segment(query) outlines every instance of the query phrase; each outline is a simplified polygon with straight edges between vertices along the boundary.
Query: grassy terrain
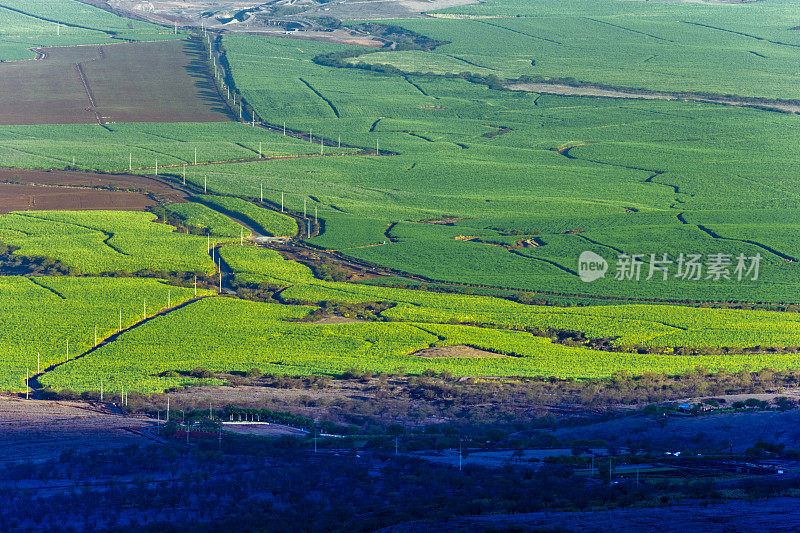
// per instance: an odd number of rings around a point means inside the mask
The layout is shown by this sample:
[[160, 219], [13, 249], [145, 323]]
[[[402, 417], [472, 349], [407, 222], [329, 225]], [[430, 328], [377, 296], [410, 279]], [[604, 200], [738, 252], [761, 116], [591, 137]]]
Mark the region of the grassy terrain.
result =
[[192, 228], [196, 228], [207, 231], [210, 235], [221, 236], [232, 238], [237, 238], [241, 236], [242, 226], [224, 215], [202, 204], [194, 203], [181, 203], [167, 206], [167, 210], [181, 219], [184, 224]]
[[[0, 166], [24, 168], [62, 168], [72, 165], [74, 157], [75, 166], [85, 169], [107, 171], [127, 171], [130, 165], [134, 170], [147, 169], [152, 173], [157, 162], [161, 173], [171, 173], [182, 178], [182, 165], [188, 165], [187, 178], [192, 177], [201, 184], [207, 169], [203, 167], [192, 167], [196, 148], [198, 163], [258, 158], [259, 142], [264, 156], [288, 156], [317, 153], [318, 149], [300, 140], [252, 128], [239, 123], [171, 124], [152, 124], [111, 124], [104, 127], [92, 125], [0, 126]], [[258, 194], [257, 187], [251, 194]]]
[[0, 25], [3, 29], [0, 39], [0, 60], [10, 60], [33, 59], [35, 54], [27, 49], [34, 47], [65, 46], [92, 44], [103, 44], [123, 40], [164, 40], [185, 37], [185, 33], [173, 34], [169, 29], [147, 23], [125, 19], [86, 4], [71, 0], [38, 0], [34, 2], [22, 0], [3, 0], [0, 4]]
[[291, 217], [281, 213], [260, 207], [246, 200], [239, 198], [208, 195], [198, 195], [196, 199], [222, 212], [244, 221], [253, 226], [264, 235], [271, 236], [282, 236], [291, 237], [297, 234], [297, 222]]
[[798, 98], [795, 64], [800, 50], [800, 33], [793, 29], [800, 21], [800, 6], [795, 2], [772, 0], [732, 5], [723, 5], [676, 2], [628, 2], [581, 0], [566, 3], [549, 1], [493, 0], [478, 4], [447, 9], [442, 12], [472, 15], [470, 19], [423, 19], [399, 22], [406, 28], [451, 43], [440, 47], [430, 54], [401, 53], [394, 61], [387, 53], [365, 60], [408, 66], [410, 71], [441, 68], [443, 62], [460, 71], [487, 71], [503, 77], [534, 76], [563, 78], [659, 90], [706, 92], [778, 98]]
[[[226, 246], [221, 249], [221, 254], [234, 272], [246, 275], [251, 282], [276, 284], [287, 288], [280, 293], [281, 302], [315, 304], [332, 301], [351, 302], [393, 302], [395, 306], [381, 314], [386, 318], [407, 322], [479, 324], [500, 328], [557, 329], [583, 332], [589, 338], [614, 338], [614, 344], [622, 346], [641, 345], [671, 349], [683, 346], [702, 347], [800, 346], [800, 315], [793, 313], [694, 308], [666, 305], [617, 305], [566, 307], [528, 305], [494, 297], [439, 293], [355, 284], [327, 282], [314, 279], [308, 267], [283, 259], [276, 251], [255, 247]], [[506, 352], [501, 345], [494, 347]]]
[[[150, 213], [106, 211], [61, 212], [57, 211], [27, 211], [0, 215], [0, 239], [3, 243], [19, 247], [15, 254], [29, 256], [45, 256], [59, 260], [78, 273], [91, 274], [114, 271], [125, 271], [132, 272], [144, 269], [163, 271], [196, 271], [208, 273], [215, 273], [215, 266], [207, 252], [208, 238], [177, 233], [172, 226], [156, 223], [156, 216]], [[210, 240], [214, 243], [231, 239], [216, 237]]]
[[[328, 301], [392, 301], [398, 305], [382, 314], [393, 321], [334, 324], [295, 322], [315, 308], [308, 306], [250, 302], [226, 298], [207, 299], [143, 325], [87, 357], [47, 374], [42, 382], [55, 388], [94, 389], [99, 378], [114, 375], [136, 390], [153, 393], [174, 385], [177, 378], [157, 375], [171, 370], [180, 376], [201, 365], [216, 371], [245, 371], [255, 367], [278, 374], [341, 373], [353, 365], [373, 372], [405, 372], [417, 374], [429, 369], [461, 375], [497, 376], [534, 375], [582, 378], [608, 376], [616, 371], [678, 373], [700, 366], [713, 370], [728, 369], [795, 368], [800, 360], [796, 354], [674, 355], [668, 347], [650, 354], [620, 353], [593, 350], [581, 345], [564, 346], [528, 332], [524, 328], [565, 328], [583, 331], [592, 336], [619, 336], [618, 344], [729, 346], [800, 344], [800, 319], [793, 313], [752, 312], [637, 305], [573, 308], [527, 306], [499, 299], [369, 287], [314, 281], [305, 267], [282, 260], [276, 252], [254, 247], [222, 247], [222, 257], [248, 280], [292, 285], [281, 293], [281, 299], [322, 303]], [[461, 344], [502, 354], [507, 357], [450, 358], [423, 358], [412, 353], [423, 348]]]
[[249, 246], [224, 246], [219, 249], [220, 256], [228, 265], [234, 273], [236, 284], [252, 284], [256, 285], [264, 283], [277, 285], [286, 287], [296, 283], [306, 283], [314, 281], [314, 277], [308, 268], [296, 262], [283, 259], [277, 252], [259, 247]]
[[[189, 299], [193, 294], [191, 290], [167, 286], [156, 280], [140, 279], [18, 277], [2, 276], [0, 280], [0, 315], [4, 324], [0, 331], [0, 363], [3, 369], [0, 387], [4, 390], [23, 390], [26, 367], [34, 374], [37, 367], [37, 351], [40, 355], [41, 369], [66, 360], [68, 342], [71, 359], [93, 347], [95, 326], [100, 341], [118, 331], [121, 316], [122, 327], [126, 328], [141, 320], [146, 307], [148, 317], [167, 307], [168, 299], [174, 307]], [[107, 382], [114, 379], [113, 372], [109, 372]], [[199, 291], [200, 296], [208, 291]], [[92, 388], [99, 389], [99, 383]]]
[[[797, 242], [781, 238], [771, 219], [791, 220], [797, 196], [794, 178], [800, 160], [791, 115], [694, 103], [569, 98], [497, 91], [461, 80], [393, 75], [320, 66], [311, 62], [314, 55], [347, 49], [336, 45], [228, 35], [224, 40], [238, 86], [264, 119], [352, 144], [399, 152], [396, 156], [283, 160], [260, 166], [248, 164], [214, 166], [212, 190], [228, 194], [246, 194], [263, 182], [266, 197], [277, 203], [283, 191], [288, 208], [298, 211], [305, 197], [317, 209], [325, 231], [310, 242], [366, 260], [437, 280], [560, 293], [682, 300], [800, 302]], [[618, 282], [607, 278], [588, 285], [575, 276], [578, 255], [586, 249], [601, 254], [613, 266], [619, 253], [669, 255], [676, 260], [679, 253], [763, 255], [759, 282]], [[501, 233], [529, 233], [541, 238], [540, 246], [511, 250], [488, 243]], [[463, 218], [452, 226], [408, 223], [444, 217]], [[711, 223], [724, 210], [727, 225], [714, 233]], [[289, 101], [299, 103], [290, 113], [283, 103]], [[480, 237], [482, 241], [454, 240], [463, 237]], [[753, 231], [752, 219], [764, 221]]]

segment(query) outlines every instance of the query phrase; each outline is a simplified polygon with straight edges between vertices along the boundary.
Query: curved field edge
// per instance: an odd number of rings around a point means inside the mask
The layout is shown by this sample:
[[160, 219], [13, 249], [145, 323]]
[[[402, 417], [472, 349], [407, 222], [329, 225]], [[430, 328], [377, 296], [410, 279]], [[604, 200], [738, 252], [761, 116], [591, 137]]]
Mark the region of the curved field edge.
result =
[[[650, 372], [678, 374], [700, 366], [712, 371], [772, 368], [785, 369], [800, 367], [800, 357], [792, 353], [750, 353], [694, 355], [677, 355], [671, 351], [643, 353], [594, 350], [584, 345], [564, 346], [525, 329], [569, 326], [592, 335], [619, 335], [623, 342], [638, 341], [658, 347], [665, 337], [689, 346], [732, 345], [747, 346], [768, 339], [800, 345], [800, 316], [793, 313], [762, 312], [633, 305], [573, 308], [527, 306], [495, 298], [440, 294], [402, 289], [379, 288], [314, 280], [306, 267], [281, 258], [277, 252], [253, 247], [226, 246], [220, 253], [233, 270], [249, 282], [283, 287], [280, 299], [324, 305], [331, 301], [350, 302], [389, 301], [396, 305], [381, 314], [390, 321], [378, 322], [329, 323], [301, 322], [317, 306], [252, 302], [229, 298], [204, 299], [137, 327], [85, 357], [47, 373], [40, 383], [58, 389], [97, 390], [101, 379], [144, 392], [156, 392], [191, 383], [190, 370], [203, 366], [217, 372], [246, 371], [255, 367], [269, 373], [298, 375], [318, 373], [337, 375], [354, 366], [370, 371], [418, 374], [431, 370], [462, 376], [548, 376], [579, 379], [607, 377], [618, 371], [638, 375]], [[507, 357], [425, 358], [414, 354], [422, 349], [453, 345], [465, 345]]]
[[552, 329], [580, 332], [591, 338], [612, 339], [612, 344], [621, 348], [642, 345], [672, 353], [679, 347], [707, 348], [771, 346], [800, 347], [800, 314], [788, 312], [753, 311], [688, 307], [675, 305], [635, 304], [565, 307], [522, 304], [497, 297], [442, 293], [359, 284], [328, 282], [316, 279], [307, 267], [282, 258], [276, 251], [259, 248], [229, 247], [222, 247], [221, 254], [235, 273], [246, 276], [249, 282], [271, 284], [283, 288], [277, 296], [282, 302], [323, 305], [327, 302], [363, 303], [368, 302], [388, 302], [394, 305], [380, 314], [387, 320], [448, 324], [473, 324], [499, 328], [543, 331]]
[[[286, 319], [299, 319], [311, 311], [311, 307], [249, 302], [226, 298], [212, 298], [199, 301], [133, 330], [87, 357], [62, 366], [44, 376], [41, 383], [56, 389], [97, 390], [101, 379], [123, 383], [132, 390], [159, 392], [187, 381], [181, 377], [163, 377], [157, 374], [173, 371], [175, 376], [185, 375], [195, 367], [206, 367], [218, 372], [245, 371], [258, 366], [263, 371], [280, 374], [342, 374], [347, 368], [358, 367], [374, 372], [402, 372], [420, 374], [429, 369], [459, 376], [547, 376], [581, 378], [604, 377], [621, 370], [634, 374], [653, 372], [677, 374], [701, 365], [713, 371], [724, 368], [730, 370], [771, 368], [784, 369], [796, 367], [800, 359], [794, 355], [680, 356], [600, 352], [578, 347], [559, 346], [527, 333], [514, 331], [489, 331], [467, 326], [445, 325], [419, 327], [412, 323], [384, 323], [320, 324], [291, 322]], [[499, 343], [514, 349], [516, 357], [462, 358], [423, 358], [412, 353], [435, 345], [464, 344], [484, 349], [495, 349]]]
[[[0, 313], [3, 325], [0, 331], [0, 366], [3, 370], [0, 380], [0, 390], [24, 391], [26, 373], [31, 376], [52, 366], [67, 361], [72, 364], [75, 358], [112, 335], [160, 312], [179, 306], [195, 297], [193, 289], [169, 286], [159, 280], [138, 278], [48, 277], [27, 278], [15, 276], [0, 276]], [[208, 295], [210, 291], [198, 290], [197, 296]]]

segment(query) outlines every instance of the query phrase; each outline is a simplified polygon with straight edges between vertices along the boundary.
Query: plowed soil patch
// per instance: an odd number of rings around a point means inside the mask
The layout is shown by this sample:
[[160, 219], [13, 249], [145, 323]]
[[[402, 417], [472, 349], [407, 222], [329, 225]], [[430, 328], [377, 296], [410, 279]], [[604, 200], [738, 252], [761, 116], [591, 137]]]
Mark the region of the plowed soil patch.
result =
[[231, 118], [211, 82], [204, 60], [205, 56], [198, 41], [182, 41], [126, 43], [37, 49], [43, 59], [0, 63], [0, 125], [63, 124], [105, 124], [117, 122], [224, 122]]
[[137, 176], [112, 175], [65, 171], [40, 171], [34, 170], [0, 169], [0, 212], [23, 210], [76, 210], [99, 209], [126, 210], [143, 210], [158, 203], [175, 203], [187, 201], [187, 194], [153, 179]]
[[427, 348], [413, 353], [412, 355], [428, 358], [498, 358], [511, 357], [505, 355], [478, 349], [469, 346], [461, 345], [456, 345], [452, 346], [444, 346]]
[[8, 184], [0, 183], [0, 213], [6, 213], [12, 211], [37, 210], [95, 210], [99, 209], [112, 210], [141, 211], [157, 204], [154, 200], [142, 194], [129, 192], [88, 189]]

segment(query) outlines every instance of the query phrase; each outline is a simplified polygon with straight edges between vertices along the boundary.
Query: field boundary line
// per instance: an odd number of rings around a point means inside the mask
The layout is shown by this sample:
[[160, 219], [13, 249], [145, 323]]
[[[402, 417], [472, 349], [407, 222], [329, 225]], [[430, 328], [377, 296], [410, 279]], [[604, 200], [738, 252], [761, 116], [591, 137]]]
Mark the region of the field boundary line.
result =
[[47, 367], [43, 371], [33, 375], [27, 380], [26, 385], [33, 390], [35, 395], [39, 391], [45, 388], [40, 382], [40, 378], [60, 367], [88, 356], [103, 347], [114, 342], [121, 336], [157, 318], [164, 316], [207, 298], [218, 296], [214, 294], [209, 294], [192, 298], [182, 303], [167, 309], [163, 309], [154, 315], [139, 320], [128, 327], [114, 333], [100, 340], [97, 345], [93, 346], [84, 352], [68, 360], [55, 363]]
[[597, 19], [592, 18], [588, 17], [583, 17], [587, 20], [598, 23], [614, 27], [623, 30], [634, 33], [639, 34], [656, 39], [674, 43], [675, 41], [666, 38], [660, 37], [644, 32], [636, 30], [619, 25]]
[[78, 223], [60, 220], [55, 220], [50, 218], [28, 214], [28, 212], [16, 212], [21, 216], [43, 221], [54, 223], [56, 224], [69, 225], [82, 228], [105, 235], [105, 239], [102, 242], [112, 250], [117, 253], [124, 256], [128, 257], [131, 255], [124, 252], [108, 242], [112, 238], [116, 235], [115, 233], [106, 231], [102, 229], [90, 226], [83, 225]]
[[341, 118], [338, 110], [334, 104], [330, 100], [324, 96], [308, 82], [302, 78], [297, 78], [305, 85], [320, 98], [325, 101], [332, 110], [336, 117], [337, 118]]
[[[110, 30], [106, 30], [85, 26], [78, 24], [70, 23], [59, 20], [47, 18], [42, 16], [38, 16], [24, 11], [1, 4], [0, 3], [0, 8], [8, 10], [37, 20], [64, 25], [64, 26], [87, 30], [105, 34], [112, 37], [117, 38], [117, 32]], [[85, 45], [88, 46], [95, 46], [93, 45]]]
[[49, 291], [57, 296], [63, 300], [68, 300], [65, 296], [56, 290], [35, 280], [34, 277], [26, 277], [30, 282], [37, 286]]

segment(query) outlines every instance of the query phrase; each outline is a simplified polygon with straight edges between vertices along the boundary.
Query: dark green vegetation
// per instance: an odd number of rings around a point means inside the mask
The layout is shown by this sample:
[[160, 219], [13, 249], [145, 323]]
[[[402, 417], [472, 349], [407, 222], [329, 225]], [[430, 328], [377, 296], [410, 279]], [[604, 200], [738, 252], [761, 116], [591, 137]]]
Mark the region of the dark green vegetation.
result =
[[[394, 73], [386, 74], [314, 64], [315, 58], [353, 49], [336, 45], [228, 35], [223, 40], [237, 88], [265, 121], [359, 146], [396, 152], [393, 156], [274, 161], [267, 168], [249, 164], [214, 167], [214, 191], [245, 195], [260, 181], [274, 203], [287, 191], [286, 204], [297, 212], [306, 197], [322, 219], [322, 234], [309, 242], [364, 260], [437, 280], [565, 294], [611, 295], [621, 298], [763, 302], [799, 302], [796, 231], [796, 192], [792, 181], [799, 155], [793, 134], [794, 116], [695, 103], [578, 98], [507, 92], [460, 79]], [[668, 279], [646, 281], [651, 253], [660, 259], [665, 252], [673, 262], [671, 274], [676, 274], [678, 254], [731, 255], [733, 281]], [[578, 257], [583, 250], [595, 251], [611, 264], [606, 278], [587, 285], [576, 277]], [[639, 281], [614, 281], [616, 257], [622, 252], [642, 255], [644, 263]], [[762, 255], [759, 281], [735, 279], [736, 257]], [[423, 21], [433, 39], [453, 25], [480, 22], [444, 19]], [[694, 9], [684, 6], [653, 7], [643, 4], [626, 9]], [[476, 50], [492, 39], [469, 41]], [[507, 39], [531, 39], [506, 30]]]

